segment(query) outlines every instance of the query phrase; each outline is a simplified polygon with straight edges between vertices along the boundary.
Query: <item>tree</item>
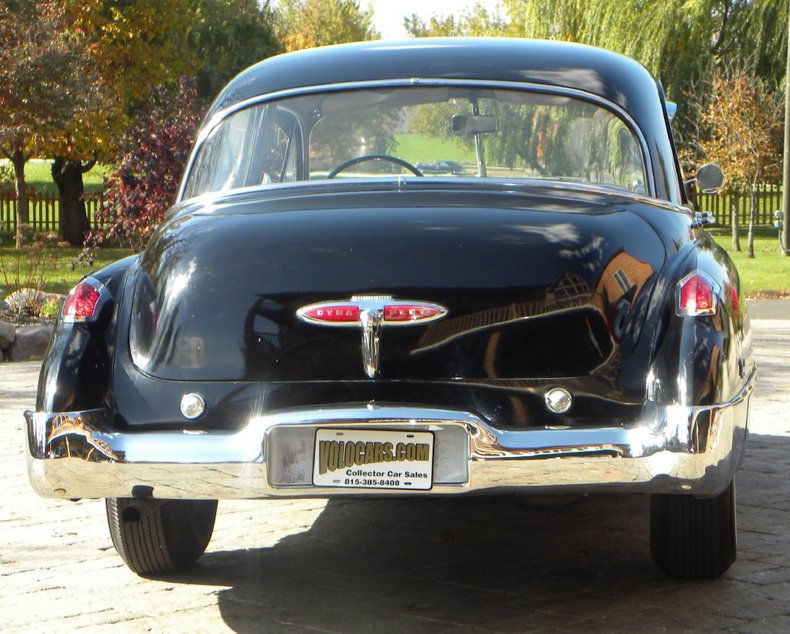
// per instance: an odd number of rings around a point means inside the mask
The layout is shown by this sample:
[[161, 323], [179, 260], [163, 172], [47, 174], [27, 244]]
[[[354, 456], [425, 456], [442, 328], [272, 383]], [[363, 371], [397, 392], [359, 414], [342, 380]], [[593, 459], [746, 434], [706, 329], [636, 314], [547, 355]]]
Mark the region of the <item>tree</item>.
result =
[[508, 35], [509, 25], [498, 13], [491, 13], [482, 4], [476, 4], [467, 12], [459, 15], [437, 16], [432, 16], [427, 23], [417, 14], [404, 18], [404, 27], [407, 32], [416, 37], [465, 36], [471, 37], [494, 36]]
[[22, 1], [10, 1], [0, 5], [0, 152], [10, 160], [13, 168], [16, 197], [16, 247], [20, 247], [22, 243], [22, 227], [29, 222], [29, 207], [24, 167], [33, 150], [35, 130], [35, 120], [30, 98], [46, 88], [16, 71], [23, 70], [23, 59], [28, 69], [38, 65], [38, 58], [24, 53], [31, 49], [35, 50], [35, 44], [43, 34], [34, 30], [35, 24], [44, 24], [46, 15], [42, 15], [39, 23], [35, 20], [37, 16], [36, 5]]
[[[61, 103], [56, 119], [50, 122], [48, 137], [40, 144], [39, 154], [52, 157], [51, 176], [57, 187], [59, 200], [58, 211], [60, 238], [75, 246], [81, 245], [90, 226], [83, 198], [84, 194], [83, 175], [95, 165], [98, 158], [107, 158], [114, 148], [114, 141], [120, 131], [121, 121], [118, 116], [119, 105], [117, 95], [98, 70], [84, 54], [85, 38], [78, 33], [70, 38], [71, 44], [67, 66], [58, 69], [61, 74]], [[69, 32], [68, 23], [61, 23], [64, 34]]]
[[[82, 175], [99, 160], [109, 160], [119, 151], [118, 141], [129, 123], [129, 117], [137, 109], [146, 107], [146, 98], [152, 86], [175, 81], [181, 73], [194, 67], [194, 62], [185, 45], [191, 17], [190, 9], [183, 0], [65, 0], [60, 30], [80, 42], [70, 68], [79, 68], [83, 80], [78, 88], [72, 90], [64, 111], [70, 115], [65, 126], [50, 137], [49, 154], [53, 157], [52, 176], [59, 193], [59, 224], [61, 237], [75, 245], [82, 244], [85, 234], [90, 228], [83, 200], [84, 188]], [[92, 112], [85, 116], [79, 116], [82, 103], [93, 104]]]
[[176, 87], [160, 87], [150, 92], [151, 107], [139, 116], [124, 136], [124, 145], [118, 169], [110, 176], [105, 195], [105, 202], [98, 216], [102, 226], [88, 236], [84, 254], [89, 260], [92, 247], [126, 241], [133, 249], [141, 249], [152, 232], [161, 221], [167, 208], [173, 204], [182, 173], [190, 152], [199, 118], [195, 107], [196, 91], [189, 82], [182, 82]]
[[785, 78], [787, 54], [788, 4], [787, 0], [751, 0], [748, 10], [744, 12], [743, 26], [737, 30], [738, 38], [738, 49], [737, 58], [747, 60], [753, 65], [755, 75], [763, 81], [770, 89], [779, 89]]
[[320, 46], [356, 41], [376, 39], [378, 35], [372, 25], [372, 9], [361, 10], [358, 0], [283, 0], [279, 3], [277, 13], [278, 35], [286, 51], [291, 51]]
[[0, 7], [0, 86], [0, 149], [11, 161], [15, 174], [17, 201], [17, 246], [21, 246], [23, 226], [30, 222], [27, 188], [24, 178], [24, 165], [31, 156], [52, 153], [78, 151], [79, 141], [72, 132], [90, 120], [98, 128], [103, 120], [102, 113], [106, 104], [103, 98], [105, 94], [95, 72], [82, 57], [83, 41], [79, 34], [70, 32], [65, 26], [65, 16], [61, 2], [9, 0]]
[[711, 97], [707, 106], [702, 112], [701, 122], [707, 129], [701, 144], [701, 149], [707, 159], [719, 164], [727, 175], [731, 185], [748, 191], [750, 199], [750, 216], [747, 243], [748, 257], [754, 258], [754, 226], [756, 211], [756, 185], [763, 179], [777, 177], [781, 172], [781, 159], [783, 136], [782, 120], [783, 116], [781, 101], [774, 92], [765, 89], [764, 83], [743, 68], [735, 68], [728, 71], [720, 70], [714, 73], [711, 83]]
[[194, 22], [189, 33], [189, 46], [195, 59], [199, 61], [196, 80], [198, 99], [205, 103], [212, 99], [229, 80], [243, 69], [267, 57], [279, 52], [281, 47], [274, 33], [275, 15], [267, 3], [261, 4], [256, 0], [193, 0]]
[[87, 41], [85, 52], [89, 60], [98, 67], [108, 83], [115, 88], [122, 111], [127, 115], [137, 109], [144, 109], [150, 87], [171, 83], [177, 84], [180, 77], [193, 72], [197, 65], [188, 45], [188, 37], [194, 21], [194, 7], [187, 0], [62, 0], [71, 30], [84, 35]]
[[82, 198], [82, 175], [97, 158], [107, 159], [117, 151], [117, 141], [135, 107], [144, 105], [148, 86], [174, 79], [193, 62], [184, 54], [189, 12], [184, 0], [8, 0], [0, 6], [0, 114], [0, 145], [11, 160], [16, 172], [18, 204], [17, 229], [30, 221], [23, 165], [33, 155], [54, 157], [52, 175], [59, 189], [60, 235], [73, 244], [81, 244], [88, 223]]

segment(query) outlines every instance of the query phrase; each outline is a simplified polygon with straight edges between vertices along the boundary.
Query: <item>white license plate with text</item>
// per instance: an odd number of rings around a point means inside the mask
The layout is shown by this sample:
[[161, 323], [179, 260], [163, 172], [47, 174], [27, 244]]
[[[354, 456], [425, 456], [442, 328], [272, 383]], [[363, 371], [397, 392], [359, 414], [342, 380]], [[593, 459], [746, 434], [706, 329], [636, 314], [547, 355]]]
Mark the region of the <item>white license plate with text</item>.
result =
[[432, 432], [334, 429], [318, 429], [316, 433], [313, 472], [313, 485], [322, 487], [429, 490], [432, 486], [434, 447], [434, 436]]

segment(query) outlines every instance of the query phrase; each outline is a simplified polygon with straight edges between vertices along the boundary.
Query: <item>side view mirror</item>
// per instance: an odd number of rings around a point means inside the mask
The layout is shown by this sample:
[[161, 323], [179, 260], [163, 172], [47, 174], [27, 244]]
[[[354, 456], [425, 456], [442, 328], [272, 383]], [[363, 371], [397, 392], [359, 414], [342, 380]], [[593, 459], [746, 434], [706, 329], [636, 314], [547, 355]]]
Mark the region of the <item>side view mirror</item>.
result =
[[665, 106], [668, 118], [671, 123], [673, 121], [677, 113], [678, 107], [677, 103], [672, 102], [668, 101], [665, 101]]
[[698, 169], [695, 177], [686, 181], [683, 185], [687, 186], [692, 183], [696, 183], [699, 190], [703, 193], [718, 193], [724, 183], [724, 175], [721, 169], [717, 165], [708, 163], [703, 165]]

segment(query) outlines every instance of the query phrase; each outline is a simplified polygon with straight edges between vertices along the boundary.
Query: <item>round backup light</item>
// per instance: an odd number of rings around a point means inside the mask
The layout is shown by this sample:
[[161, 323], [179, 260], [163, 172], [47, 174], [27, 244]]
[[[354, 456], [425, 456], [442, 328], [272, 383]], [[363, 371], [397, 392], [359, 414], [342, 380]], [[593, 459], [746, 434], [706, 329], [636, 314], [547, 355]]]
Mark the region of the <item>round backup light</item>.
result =
[[180, 409], [183, 416], [190, 420], [198, 418], [204, 414], [206, 407], [206, 403], [204, 397], [197, 393], [188, 393], [183, 395], [180, 404]]
[[563, 414], [569, 411], [572, 405], [573, 401], [572, 395], [566, 389], [557, 387], [559, 388], [553, 388], [545, 394], [545, 402], [548, 410], [555, 414]]

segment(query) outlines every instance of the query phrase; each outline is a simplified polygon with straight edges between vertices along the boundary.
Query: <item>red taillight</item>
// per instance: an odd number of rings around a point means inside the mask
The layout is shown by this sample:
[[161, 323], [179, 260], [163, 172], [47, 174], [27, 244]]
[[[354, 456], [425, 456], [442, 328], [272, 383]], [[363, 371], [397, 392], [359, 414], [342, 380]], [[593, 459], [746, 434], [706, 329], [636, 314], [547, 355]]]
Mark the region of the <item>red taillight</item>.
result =
[[740, 312], [740, 301], [738, 291], [734, 286], [730, 285], [728, 287], [730, 298], [730, 302], [733, 312], [737, 314]]
[[62, 311], [63, 321], [68, 322], [82, 322], [91, 321], [97, 318], [99, 310], [103, 287], [99, 281], [92, 278], [87, 278], [81, 282], [71, 291], [64, 304]]
[[716, 284], [709, 276], [699, 270], [685, 277], [678, 283], [677, 298], [677, 314], [681, 316], [695, 316], [716, 314]]

